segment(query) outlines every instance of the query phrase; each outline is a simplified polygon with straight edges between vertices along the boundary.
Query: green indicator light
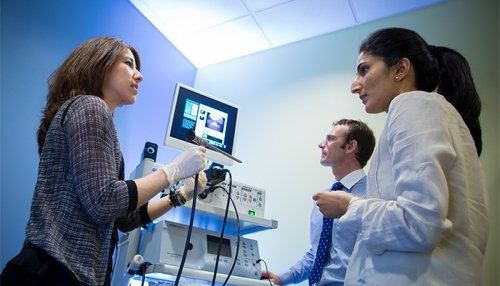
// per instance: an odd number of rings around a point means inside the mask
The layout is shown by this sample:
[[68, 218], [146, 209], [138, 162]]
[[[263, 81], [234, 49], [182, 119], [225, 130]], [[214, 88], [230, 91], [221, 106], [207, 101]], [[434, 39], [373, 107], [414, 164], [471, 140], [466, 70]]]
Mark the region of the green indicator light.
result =
[[255, 216], [255, 211], [253, 210], [249, 210], [248, 213], [248, 215], [253, 216]]

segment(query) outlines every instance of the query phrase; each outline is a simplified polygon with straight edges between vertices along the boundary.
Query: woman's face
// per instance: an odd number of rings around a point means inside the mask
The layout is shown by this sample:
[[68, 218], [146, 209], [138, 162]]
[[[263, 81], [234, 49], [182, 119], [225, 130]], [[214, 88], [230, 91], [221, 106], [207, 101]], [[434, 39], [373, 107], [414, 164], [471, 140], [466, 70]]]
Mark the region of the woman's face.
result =
[[122, 55], [118, 57], [116, 61], [108, 72], [105, 78], [102, 89], [105, 101], [112, 111], [118, 106], [126, 105], [135, 103], [138, 92], [139, 83], [143, 80], [142, 74], [137, 69], [135, 59], [132, 53], [129, 49], [127, 49]]
[[395, 78], [396, 74], [396, 67], [391, 68], [386, 65], [381, 57], [370, 55], [372, 54], [361, 52], [358, 58], [356, 76], [351, 85], [351, 92], [358, 95], [365, 107], [365, 111], [368, 113], [374, 113], [387, 112], [390, 103], [399, 93]]

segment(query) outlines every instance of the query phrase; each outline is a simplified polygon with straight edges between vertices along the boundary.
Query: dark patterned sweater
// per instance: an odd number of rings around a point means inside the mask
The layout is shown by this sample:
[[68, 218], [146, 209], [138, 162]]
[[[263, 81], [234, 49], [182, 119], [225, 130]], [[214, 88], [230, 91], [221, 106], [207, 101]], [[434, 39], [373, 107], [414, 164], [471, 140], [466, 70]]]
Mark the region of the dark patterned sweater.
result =
[[116, 230], [129, 231], [150, 221], [146, 211], [147, 204], [137, 209], [137, 188], [134, 182], [123, 180], [123, 162], [112, 114], [104, 101], [96, 96], [84, 95], [68, 101], [60, 108], [50, 125], [40, 157], [37, 183], [33, 198], [30, 216], [26, 231], [26, 240], [42, 249], [63, 264], [73, 272], [79, 280], [89, 285], [104, 285], [109, 283], [110, 257], [113, 247], [112, 238], [116, 236]]

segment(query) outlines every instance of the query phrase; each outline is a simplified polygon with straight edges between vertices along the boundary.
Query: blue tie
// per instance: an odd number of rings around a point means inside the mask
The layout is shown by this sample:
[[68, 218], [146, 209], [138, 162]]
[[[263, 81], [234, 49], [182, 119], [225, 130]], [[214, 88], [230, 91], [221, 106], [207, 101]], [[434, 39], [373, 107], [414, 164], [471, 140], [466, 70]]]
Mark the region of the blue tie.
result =
[[[332, 218], [323, 217], [323, 224], [317, 251], [313, 267], [309, 276], [309, 285], [313, 285], [319, 281], [322, 275], [323, 270], [326, 259], [326, 255], [328, 248], [330, 244], [332, 230], [333, 220]], [[330, 190], [341, 190], [343, 186], [340, 182], [335, 182]]]

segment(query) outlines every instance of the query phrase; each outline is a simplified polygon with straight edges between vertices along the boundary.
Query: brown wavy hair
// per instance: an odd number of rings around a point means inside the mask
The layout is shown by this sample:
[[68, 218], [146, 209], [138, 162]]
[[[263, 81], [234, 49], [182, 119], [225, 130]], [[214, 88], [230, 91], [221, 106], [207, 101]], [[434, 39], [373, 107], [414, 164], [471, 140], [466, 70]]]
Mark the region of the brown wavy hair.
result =
[[42, 118], [37, 132], [38, 152], [41, 154], [47, 132], [52, 120], [59, 109], [67, 100], [79, 95], [94, 95], [103, 98], [102, 87], [105, 77], [108, 72], [117, 59], [128, 49], [131, 51], [135, 58], [137, 69], [140, 70], [140, 61], [138, 53], [134, 48], [119, 39], [111, 37], [97, 37], [88, 40], [80, 44], [67, 58], [62, 65], [53, 72], [48, 80], [48, 90], [47, 101], [43, 111]]

